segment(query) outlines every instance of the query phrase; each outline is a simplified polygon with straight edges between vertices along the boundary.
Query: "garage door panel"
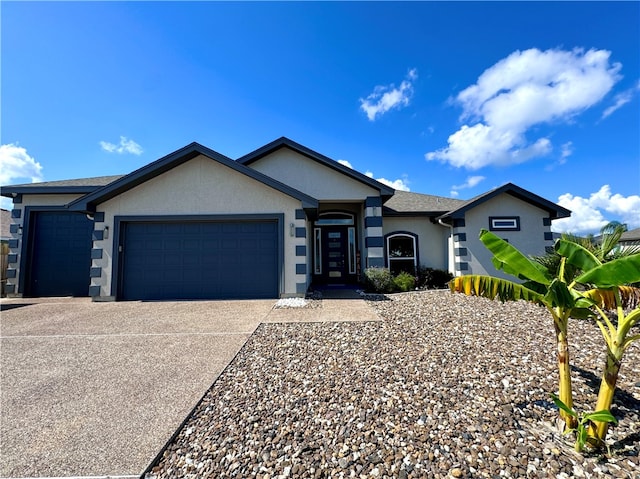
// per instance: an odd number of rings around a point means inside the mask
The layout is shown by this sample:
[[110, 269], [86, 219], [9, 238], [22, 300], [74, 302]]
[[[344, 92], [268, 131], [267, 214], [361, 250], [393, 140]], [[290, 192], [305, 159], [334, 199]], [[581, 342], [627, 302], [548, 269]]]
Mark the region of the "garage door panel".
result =
[[32, 213], [32, 231], [29, 247], [32, 260], [29, 266], [27, 274], [26, 293], [32, 296], [88, 296], [90, 279], [89, 272], [91, 265], [91, 235], [93, 228], [93, 223], [86, 215], [61, 211], [39, 211]]
[[276, 298], [279, 290], [278, 222], [266, 221], [143, 223], [126, 223], [124, 229], [124, 253], [121, 279], [120, 296], [126, 299], [206, 299], [229, 298]]

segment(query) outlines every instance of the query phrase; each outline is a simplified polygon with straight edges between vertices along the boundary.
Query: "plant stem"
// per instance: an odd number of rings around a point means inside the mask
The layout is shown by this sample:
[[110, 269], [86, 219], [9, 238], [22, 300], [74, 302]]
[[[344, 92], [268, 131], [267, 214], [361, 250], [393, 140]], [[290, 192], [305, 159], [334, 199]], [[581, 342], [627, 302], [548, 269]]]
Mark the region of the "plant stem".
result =
[[[559, 376], [559, 398], [569, 409], [573, 409], [572, 386], [571, 381], [567, 335], [566, 321], [564, 321], [566, 327], [561, 327], [558, 321], [554, 321], [554, 325], [556, 334], [557, 346], [557, 356]], [[565, 430], [575, 428], [577, 424], [576, 418], [560, 410], [560, 415], [565, 423]]]
[[[606, 366], [602, 376], [595, 411], [605, 410], [609, 411], [612, 404], [615, 391], [623, 352], [622, 348], [614, 347], [613, 351], [607, 347], [607, 357]], [[604, 441], [608, 431], [608, 423], [604, 422], [594, 421], [589, 428], [589, 435], [596, 438], [597, 442], [601, 445]]]

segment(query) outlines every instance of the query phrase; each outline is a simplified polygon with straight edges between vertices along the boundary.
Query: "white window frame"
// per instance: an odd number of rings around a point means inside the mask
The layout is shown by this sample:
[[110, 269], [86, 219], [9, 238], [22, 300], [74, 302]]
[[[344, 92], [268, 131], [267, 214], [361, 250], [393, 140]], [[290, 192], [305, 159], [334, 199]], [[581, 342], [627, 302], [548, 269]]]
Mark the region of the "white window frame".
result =
[[496, 217], [489, 217], [489, 223], [490, 231], [520, 231], [520, 216], [498, 216]]
[[[401, 260], [405, 261], [409, 260], [413, 260], [414, 268], [417, 272], [417, 250], [416, 237], [410, 234], [402, 233], [390, 234], [392, 235], [387, 236], [386, 241], [386, 245], [388, 265], [389, 270], [391, 270], [391, 265], [392, 261]], [[399, 256], [395, 257], [391, 255], [390, 241], [395, 238], [399, 238], [399, 237], [411, 239], [413, 247], [413, 256]]]

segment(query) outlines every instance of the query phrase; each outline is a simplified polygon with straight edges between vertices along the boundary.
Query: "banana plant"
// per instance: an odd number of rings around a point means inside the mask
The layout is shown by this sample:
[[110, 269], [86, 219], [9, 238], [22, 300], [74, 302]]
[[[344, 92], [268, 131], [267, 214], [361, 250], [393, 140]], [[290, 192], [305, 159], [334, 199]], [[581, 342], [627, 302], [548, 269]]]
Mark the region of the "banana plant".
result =
[[[489, 231], [482, 229], [478, 238], [493, 254], [492, 262], [497, 269], [513, 276], [524, 282], [517, 282], [485, 275], [468, 275], [454, 278], [450, 284], [451, 291], [493, 299], [498, 298], [503, 302], [508, 301], [526, 300], [544, 306], [552, 316], [556, 343], [556, 357], [559, 376], [559, 398], [569, 409], [573, 410], [573, 398], [571, 382], [568, 334], [569, 317], [587, 317], [590, 313], [589, 307], [591, 303], [569, 288], [565, 279], [565, 267], [568, 259], [562, 255], [559, 267], [552, 272], [545, 266], [527, 257], [516, 248]], [[576, 417], [569, 414], [561, 408], [558, 412], [565, 423], [565, 429], [575, 429], [577, 425]]]
[[582, 452], [586, 444], [597, 445], [599, 443], [593, 435], [590, 435], [589, 430], [590, 425], [597, 421], [617, 424], [617, 419], [611, 414], [609, 410], [605, 410], [579, 414], [562, 403], [556, 395], [551, 394], [552, 399], [558, 408], [564, 411], [571, 416], [576, 418], [577, 426], [575, 429], [568, 429], [564, 434], [574, 433], [576, 438], [574, 449], [578, 452]]
[[[484, 275], [470, 275], [455, 278], [450, 284], [451, 291], [505, 301], [526, 300], [545, 306], [553, 318], [557, 349], [557, 359], [559, 374], [559, 400], [565, 407], [559, 409], [560, 415], [565, 422], [565, 431], [577, 430], [578, 417], [566, 411], [573, 410], [568, 341], [568, 321], [570, 317], [585, 319], [595, 318], [607, 345], [607, 360], [595, 411], [609, 411], [612, 403], [622, 356], [632, 342], [640, 339], [640, 335], [629, 336], [632, 327], [640, 321], [640, 307], [625, 316], [625, 309], [636, 307], [640, 301], [640, 289], [625, 285], [640, 282], [640, 253], [605, 262], [577, 242], [564, 238], [555, 243], [555, 250], [560, 259], [559, 266], [551, 268], [528, 258], [511, 245], [488, 231], [481, 229], [480, 240], [494, 255], [492, 260], [495, 267], [524, 281], [520, 283]], [[608, 428], [608, 421], [598, 421], [599, 415], [589, 418], [589, 436], [595, 440], [591, 443], [603, 444]], [[617, 326], [613, 325], [604, 311], [614, 309], [618, 312]]]
[[[640, 253], [616, 259], [606, 263], [600, 263], [598, 259], [585, 250], [573, 255], [569, 259], [573, 265], [584, 272], [575, 278], [574, 283], [584, 285], [587, 289], [580, 294], [592, 303], [592, 308], [597, 314], [593, 316], [604, 338], [607, 353], [596, 404], [595, 411], [608, 411], [611, 407], [623, 356], [625, 352], [634, 341], [640, 340], [640, 334], [631, 335], [631, 330], [636, 324], [640, 324], [640, 289], [626, 285], [640, 282]], [[590, 422], [589, 437], [593, 437], [598, 445], [604, 444], [610, 422], [596, 419]], [[606, 312], [614, 310], [618, 320], [614, 325]], [[558, 249], [564, 250], [569, 249], [567, 245], [560, 243]], [[570, 248], [577, 251], [577, 247]]]

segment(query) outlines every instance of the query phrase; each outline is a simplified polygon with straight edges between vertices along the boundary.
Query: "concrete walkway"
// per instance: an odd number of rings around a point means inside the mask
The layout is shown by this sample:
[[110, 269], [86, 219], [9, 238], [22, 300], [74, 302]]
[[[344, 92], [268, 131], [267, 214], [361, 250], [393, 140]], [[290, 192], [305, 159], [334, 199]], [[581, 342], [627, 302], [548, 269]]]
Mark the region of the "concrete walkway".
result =
[[197, 402], [242, 347], [258, 325], [262, 322], [339, 321], [371, 321], [380, 319], [362, 299], [324, 299], [320, 309], [273, 309], [275, 300], [243, 301], [144, 302], [94, 303], [87, 299], [52, 298], [45, 300], [2, 300], [0, 322], [0, 406], [2, 413], [0, 428], [0, 477], [24, 478], [28, 477], [139, 476]]

